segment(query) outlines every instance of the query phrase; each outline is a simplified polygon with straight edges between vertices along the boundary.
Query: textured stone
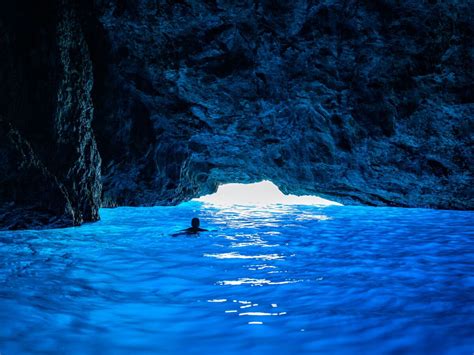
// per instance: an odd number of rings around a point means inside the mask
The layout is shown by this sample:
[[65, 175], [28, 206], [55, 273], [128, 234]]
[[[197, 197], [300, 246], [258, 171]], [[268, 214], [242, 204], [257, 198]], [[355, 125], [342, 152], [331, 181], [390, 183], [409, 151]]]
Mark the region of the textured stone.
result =
[[[51, 1], [40, 4], [31, 0], [1, 3], [0, 14], [1, 46], [9, 53], [0, 60], [0, 111], [3, 123], [2, 135], [7, 138], [0, 140], [0, 150], [4, 161], [0, 174], [0, 203], [3, 207], [0, 228], [18, 228], [77, 225], [85, 221], [97, 221], [101, 194], [100, 171], [100, 160], [91, 126], [93, 111], [91, 92], [93, 83], [92, 66], [80, 19], [81, 10], [68, 0]], [[51, 221], [55, 214], [61, 221]]]
[[98, 206], [174, 204], [214, 191], [221, 183], [271, 180], [285, 192], [317, 195], [348, 204], [383, 205], [460, 209], [474, 209], [473, 177], [473, 50], [472, 3], [464, 1], [332, 0], [201, 0], [125, 0], [47, 1], [19, 0], [0, 3], [0, 44], [4, 52], [0, 59], [0, 162], [0, 229], [74, 225], [98, 219]]
[[103, 159], [104, 202], [106, 206], [123, 205], [173, 204], [215, 190], [218, 184], [229, 182], [252, 182], [264, 179], [272, 180], [284, 191], [299, 194], [316, 194], [344, 203], [464, 209], [473, 209], [472, 172], [473, 92], [472, 5], [462, 1], [305, 1], [101, 1], [97, 7], [103, 28], [102, 39], [105, 44], [95, 58], [106, 69], [95, 93], [97, 116], [95, 126]]
[[32, 150], [31, 146], [21, 135], [18, 131], [12, 128], [11, 124], [0, 118], [0, 138], [2, 143], [0, 147], [0, 161], [3, 171], [0, 177], [1, 192], [0, 199], [0, 227], [8, 229], [39, 228], [46, 227], [61, 227], [73, 225], [76, 221], [71, 203], [66, 188], [48, 170]]

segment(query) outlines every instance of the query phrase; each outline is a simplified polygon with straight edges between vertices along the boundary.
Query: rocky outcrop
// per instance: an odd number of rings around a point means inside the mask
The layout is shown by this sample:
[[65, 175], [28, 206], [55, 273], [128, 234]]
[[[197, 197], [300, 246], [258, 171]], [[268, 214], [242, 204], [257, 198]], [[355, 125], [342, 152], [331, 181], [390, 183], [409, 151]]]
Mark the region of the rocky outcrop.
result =
[[284, 191], [299, 194], [316, 194], [345, 203], [462, 209], [474, 208], [472, 172], [473, 93], [472, 6], [462, 1], [429, 2], [384, 0], [370, 1], [333, 0], [317, 1], [149, 1], [103, 1], [97, 8], [103, 28], [103, 51], [95, 57], [105, 70], [95, 93], [98, 120], [94, 122], [103, 159], [104, 202], [106, 206], [123, 205], [173, 204], [216, 189], [218, 184], [228, 182], [252, 182], [264, 179], [272, 180]]
[[93, 111], [91, 92], [93, 83], [92, 66], [80, 19], [81, 10], [71, 1], [62, 0], [40, 3], [30, 0], [2, 3], [0, 14], [1, 45], [8, 55], [0, 59], [0, 104], [1, 124], [0, 157], [2, 164], [0, 175], [0, 228], [35, 228], [77, 225], [85, 221], [97, 221], [101, 194], [100, 171], [100, 160], [91, 126]]
[[54, 119], [54, 133], [56, 141], [57, 157], [54, 164], [56, 173], [64, 183], [69, 192], [73, 206], [80, 216], [80, 220], [87, 221], [94, 221], [99, 218], [98, 211], [101, 197], [100, 168], [101, 161], [92, 130], [93, 109], [91, 93], [93, 85], [93, 76], [92, 65], [84, 33], [78, 18], [79, 9], [74, 6], [75, 1], [61, 0], [59, 10], [60, 16], [57, 29], [59, 69], [57, 92], [57, 98]]
[[7, 54], [0, 58], [0, 159], [4, 168], [0, 173], [0, 228], [38, 227], [52, 225], [73, 225], [98, 219], [98, 206], [175, 204], [215, 190], [220, 183], [271, 180], [285, 192], [317, 195], [348, 204], [383, 205], [461, 209], [473, 209], [473, 88], [472, 5], [466, 1], [330, 0], [238, 0], [185, 0], [175, 1], [127, 0], [47, 1], [24, 0], [0, 3], [0, 44]]

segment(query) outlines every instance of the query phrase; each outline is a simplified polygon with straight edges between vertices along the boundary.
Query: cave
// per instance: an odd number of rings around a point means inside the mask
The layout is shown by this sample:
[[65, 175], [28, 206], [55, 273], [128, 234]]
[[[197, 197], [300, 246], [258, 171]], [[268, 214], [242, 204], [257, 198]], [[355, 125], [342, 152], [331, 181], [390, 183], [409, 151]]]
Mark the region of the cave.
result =
[[0, 354], [46, 353], [97, 354], [404, 354], [469, 354], [474, 350], [474, 309], [472, 263], [474, 256], [474, 97], [473, 2], [456, 0], [44, 0], [0, 0]]
[[271, 180], [286, 193], [318, 195], [347, 205], [392, 206], [468, 210], [473, 208], [472, 177], [473, 149], [471, 133], [473, 123], [471, 54], [467, 44], [472, 36], [468, 5], [455, 2], [422, 4], [413, 1], [402, 5], [395, 2], [370, 3], [327, 1], [315, 4], [304, 1], [291, 4], [255, 1], [229, 2], [184, 1], [176, 2], [71, 1], [55, 0], [42, 4], [29, 0], [1, 4], [0, 26], [5, 53], [0, 62], [1, 183], [0, 220], [1, 229], [75, 225], [99, 219], [99, 207], [173, 205], [216, 191], [218, 184]]

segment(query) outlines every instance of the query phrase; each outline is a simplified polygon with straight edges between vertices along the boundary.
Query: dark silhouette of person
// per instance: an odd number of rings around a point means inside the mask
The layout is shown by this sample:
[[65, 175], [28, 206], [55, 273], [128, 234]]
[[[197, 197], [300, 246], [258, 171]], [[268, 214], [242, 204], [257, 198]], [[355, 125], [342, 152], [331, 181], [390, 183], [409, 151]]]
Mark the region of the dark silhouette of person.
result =
[[192, 219], [191, 223], [191, 227], [188, 228], [180, 231], [178, 233], [172, 234], [173, 238], [174, 236], [185, 235], [192, 235], [197, 234], [200, 232], [205, 232], [209, 230], [201, 228], [200, 227], [200, 222], [199, 218], [196, 218], [196, 217]]

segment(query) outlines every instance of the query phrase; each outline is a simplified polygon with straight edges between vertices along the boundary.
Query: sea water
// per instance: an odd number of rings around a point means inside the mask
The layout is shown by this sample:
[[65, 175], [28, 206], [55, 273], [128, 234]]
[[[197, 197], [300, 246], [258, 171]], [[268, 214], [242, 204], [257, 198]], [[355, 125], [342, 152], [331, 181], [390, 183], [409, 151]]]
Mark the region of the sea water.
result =
[[[279, 206], [261, 207], [238, 206], [218, 208], [193, 202], [174, 207], [103, 209], [101, 222], [68, 229], [0, 233], [0, 353], [4, 355], [28, 353], [95, 354], [389, 354], [402, 353], [441, 354], [472, 354], [474, 350], [474, 212], [418, 209], [355, 207]], [[171, 237], [172, 232], [188, 227], [191, 217], [201, 217], [201, 226], [211, 231], [197, 236]]]

